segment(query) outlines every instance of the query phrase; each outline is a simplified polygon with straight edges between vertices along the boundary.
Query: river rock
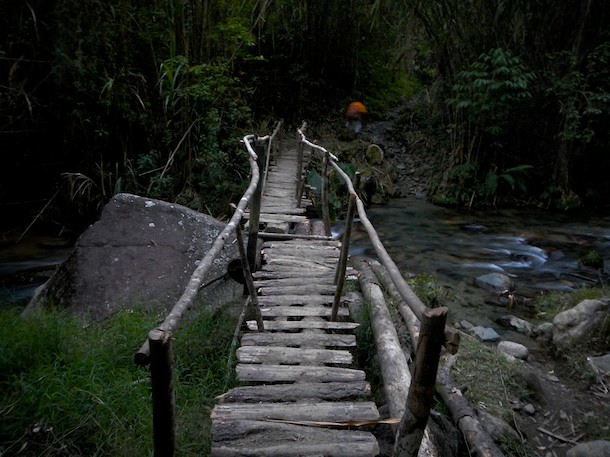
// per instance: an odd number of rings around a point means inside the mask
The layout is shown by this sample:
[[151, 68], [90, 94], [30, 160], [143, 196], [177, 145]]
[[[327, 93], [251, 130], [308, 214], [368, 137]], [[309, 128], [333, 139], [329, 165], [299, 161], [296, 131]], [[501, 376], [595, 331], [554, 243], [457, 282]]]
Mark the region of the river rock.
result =
[[[193, 272], [226, 224], [208, 216], [179, 205], [129, 194], [116, 194], [104, 208], [98, 221], [87, 229], [79, 238], [72, 253], [49, 280], [38, 291], [25, 310], [25, 314], [49, 304], [67, 309], [85, 320], [102, 320], [121, 309], [138, 306], [158, 310], [163, 314], [172, 308], [183, 292]], [[227, 270], [229, 262], [239, 256], [236, 244], [227, 239], [221, 254], [203, 280], [203, 285], [213, 279], [223, 277], [222, 281], [217, 281], [202, 290], [200, 299], [211, 305], [225, 303], [244, 287], [228, 279]]]
[[472, 332], [480, 341], [485, 342], [490, 342], [499, 341], [501, 337], [494, 329], [486, 327], [481, 326], [477, 326], [472, 328]]
[[504, 274], [495, 272], [497, 273], [491, 273], [480, 276], [475, 279], [475, 283], [480, 287], [490, 290], [499, 292], [507, 290], [514, 290], [514, 283], [511, 278]]
[[521, 360], [527, 360], [529, 353], [528, 349], [523, 345], [515, 342], [507, 341], [500, 341], [497, 346], [497, 349], [503, 353], [507, 354]]
[[595, 300], [587, 299], [570, 309], [557, 314], [553, 320], [553, 343], [558, 346], [564, 346], [569, 344], [581, 342], [586, 340], [595, 334], [605, 319], [610, 318], [610, 299], [605, 299]]
[[495, 319], [496, 322], [505, 327], [510, 328], [520, 333], [530, 336], [533, 332], [532, 325], [528, 322], [523, 319], [517, 317], [512, 315], [505, 315]]
[[606, 457], [610, 456], [610, 441], [604, 440], [598, 440], [594, 441], [588, 442], [578, 444], [571, 449], [566, 452], [566, 457]]
[[553, 330], [553, 324], [550, 322], [545, 322], [536, 326], [533, 331], [533, 336], [537, 339], [541, 341], [549, 342], [552, 340]]

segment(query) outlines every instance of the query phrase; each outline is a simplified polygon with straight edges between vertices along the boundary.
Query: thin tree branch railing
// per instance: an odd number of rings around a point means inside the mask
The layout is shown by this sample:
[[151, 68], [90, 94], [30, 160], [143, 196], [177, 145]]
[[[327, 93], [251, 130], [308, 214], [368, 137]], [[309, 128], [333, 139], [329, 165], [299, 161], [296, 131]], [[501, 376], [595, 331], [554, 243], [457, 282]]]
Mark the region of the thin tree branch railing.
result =
[[[193, 272], [189, 281], [182, 295], [164, 320], [155, 330], [172, 333], [176, 331], [186, 310], [192, 305], [200, 288], [204, 276], [211, 267], [213, 262], [218, 256], [224, 247], [224, 243], [235, 231], [242, 218], [251, 198], [259, 183], [260, 173], [257, 163], [258, 157], [253, 148], [251, 142], [271, 141], [272, 136], [258, 137], [254, 135], [247, 135], [242, 140], [249, 154], [249, 160], [251, 172], [250, 184], [241, 198], [233, 215], [223, 231], [217, 236], [210, 249]], [[150, 348], [148, 338], [135, 355], [135, 363], [139, 365], [145, 365], [149, 363]], [[274, 135], [278, 132], [276, 128]]]
[[[347, 186], [349, 196], [354, 195], [359, 218], [361, 223], [365, 229], [380, 261], [386, 269], [394, 285], [405, 302], [421, 322], [425, 313], [428, 309], [411, 288], [404, 279], [400, 271], [391, 257], [387, 252], [374, 227], [367, 216], [364, 204], [358, 195], [349, 176], [337, 164], [338, 158], [323, 147], [313, 143], [307, 140], [302, 129], [297, 130], [301, 137], [301, 142], [329, 159], [329, 163], [343, 180]], [[449, 327], [445, 327], [445, 339], [443, 346], [452, 354], [456, 354], [459, 346], [459, 334], [453, 329]]]

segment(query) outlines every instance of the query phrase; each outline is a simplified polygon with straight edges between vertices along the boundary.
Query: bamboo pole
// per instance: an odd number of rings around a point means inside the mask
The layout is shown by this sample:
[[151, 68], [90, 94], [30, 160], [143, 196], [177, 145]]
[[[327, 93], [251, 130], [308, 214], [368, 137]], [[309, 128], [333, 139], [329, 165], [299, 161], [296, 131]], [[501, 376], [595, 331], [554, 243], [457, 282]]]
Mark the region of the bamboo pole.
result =
[[[335, 321], [337, 317], [339, 304], [345, 280], [345, 275], [352, 228], [355, 210], [355, 200], [358, 196], [354, 194], [350, 194], [350, 196], [346, 218], [346, 227], [343, 236], [339, 262], [337, 266], [334, 282], [337, 286], [336, 288], [331, 315], [331, 320]], [[357, 171], [354, 178], [354, 188], [358, 189], [360, 182], [361, 175]]]
[[173, 384], [173, 359], [171, 343], [171, 333], [156, 329], [150, 331], [148, 337], [150, 349], [150, 365], [152, 392], [153, 414], [153, 437], [154, 457], [172, 457], [175, 453], [175, 394]]
[[[257, 271], [258, 249], [258, 237], [260, 220], [262, 192], [266, 179], [265, 175], [259, 181], [257, 186], [252, 196], [250, 204], [250, 218], [248, 224], [247, 259], [251, 271]], [[267, 150], [260, 141], [257, 141], [254, 148], [257, 156], [257, 164], [260, 170], [261, 164], [265, 163], [265, 157]], [[246, 283], [244, 284], [244, 295], [249, 294]]]
[[444, 330], [448, 311], [447, 307], [441, 307], [425, 310], [422, 316], [420, 335], [415, 361], [415, 366], [404, 413], [398, 428], [393, 454], [394, 457], [417, 457], [429, 416], [434, 396], [437, 373], [441, 350], [444, 340]]

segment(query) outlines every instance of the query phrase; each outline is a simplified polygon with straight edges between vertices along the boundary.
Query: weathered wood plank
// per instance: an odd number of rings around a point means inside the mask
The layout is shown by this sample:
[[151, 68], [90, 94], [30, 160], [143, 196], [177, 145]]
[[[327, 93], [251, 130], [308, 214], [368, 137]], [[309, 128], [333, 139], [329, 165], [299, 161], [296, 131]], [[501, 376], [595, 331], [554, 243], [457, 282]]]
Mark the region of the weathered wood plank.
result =
[[297, 278], [301, 278], [301, 282], [305, 280], [311, 280], [314, 278], [328, 278], [332, 276], [326, 271], [309, 270], [305, 271], [300, 268], [290, 268], [280, 269], [263, 266], [263, 268], [253, 273], [253, 277], [257, 279], [264, 279], [273, 278], [278, 279]]
[[293, 305], [302, 304], [316, 305], [333, 304], [333, 296], [326, 295], [269, 295], [267, 296], [263, 295], [258, 297], [259, 304], [264, 306], [267, 305]]
[[314, 335], [303, 333], [257, 333], [247, 333], [242, 336], [241, 341], [242, 346], [251, 345], [271, 345], [294, 346], [308, 345], [314, 341], [326, 347], [356, 347], [356, 337], [352, 334], [330, 334]]
[[[254, 287], [274, 287], [291, 286], [302, 285], [304, 281], [303, 276], [296, 276], [283, 278], [273, 279], [259, 280], [253, 281]], [[333, 275], [327, 275], [325, 274], [315, 281], [317, 284], [324, 285], [332, 285], [334, 281]]]
[[269, 266], [276, 266], [297, 268], [310, 269], [314, 269], [323, 270], [329, 272], [333, 271], [336, 267], [336, 262], [328, 263], [322, 261], [318, 262], [314, 261], [295, 258], [287, 257], [275, 257], [272, 259], [268, 259], [266, 265]]
[[372, 421], [380, 419], [379, 413], [374, 402], [366, 401], [356, 402], [308, 402], [286, 403], [226, 403], [215, 406], [211, 414], [212, 420], [226, 421], [245, 420], [274, 420], [342, 422], [349, 421]]
[[259, 292], [263, 295], [269, 296], [274, 295], [307, 295], [311, 294], [322, 295], [334, 295], [336, 291], [336, 285], [310, 284], [305, 283], [298, 286], [289, 286], [269, 287], [264, 285], [259, 288]]
[[344, 350], [318, 349], [308, 349], [287, 347], [265, 346], [242, 346], [237, 351], [237, 359], [242, 363], [286, 364], [303, 364], [305, 363], [318, 365], [333, 364], [350, 365], [353, 360], [352, 354], [348, 351]]
[[268, 365], [238, 364], [236, 368], [237, 376], [240, 381], [257, 382], [263, 382], [267, 383], [276, 382], [346, 382], [365, 381], [365, 371], [347, 368], [319, 366], [297, 365]]
[[290, 257], [304, 259], [318, 259], [322, 258], [326, 261], [330, 261], [337, 263], [339, 258], [340, 252], [336, 249], [331, 250], [327, 249], [322, 249], [318, 250], [314, 249], [292, 249], [288, 247], [283, 248], [278, 248], [270, 249], [265, 247], [262, 251], [263, 255], [267, 258], [281, 257], [286, 258]]
[[[275, 331], [276, 330], [295, 330], [308, 329], [341, 330], [352, 330], [356, 328], [360, 325], [359, 323], [349, 322], [311, 321], [270, 321], [266, 320], [264, 323], [265, 330]], [[246, 322], [249, 330], [258, 330], [258, 328], [255, 320]]]
[[[261, 308], [261, 313], [263, 317], [327, 317], [331, 317], [332, 311], [332, 307], [330, 306], [311, 305], [303, 306], [288, 306], [280, 305], [278, 306], [270, 306]], [[349, 310], [346, 308], [340, 308], [338, 311], [338, 315], [344, 317], [349, 316]]]
[[364, 381], [359, 381], [355, 382], [300, 383], [248, 386], [236, 387], [221, 395], [215, 398], [221, 403], [230, 402], [238, 402], [253, 403], [271, 401], [275, 401], [290, 402], [308, 400], [327, 400], [335, 401], [366, 397], [367, 398], [371, 396], [371, 389], [369, 384]]
[[315, 456], [344, 457], [371, 457], [379, 454], [379, 448], [376, 438], [371, 433], [362, 431], [352, 430], [320, 428], [289, 424], [261, 421], [237, 420], [233, 421], [214, 422], [212, 429], [213, 440], [211, 452], [212, 457], [280, 457]]

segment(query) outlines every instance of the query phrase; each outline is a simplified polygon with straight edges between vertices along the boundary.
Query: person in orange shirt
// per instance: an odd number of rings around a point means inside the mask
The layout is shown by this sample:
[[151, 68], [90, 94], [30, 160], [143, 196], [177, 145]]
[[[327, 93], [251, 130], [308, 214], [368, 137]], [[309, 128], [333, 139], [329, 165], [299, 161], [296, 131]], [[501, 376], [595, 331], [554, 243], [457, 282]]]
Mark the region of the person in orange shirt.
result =
[[349, 104], [346, 113], [346, 127], [351, 130], [357, 135], [359, 134], [362, 128], [362, 116], [368, 112], [365, 106], [360, 102], [353, 102]]

